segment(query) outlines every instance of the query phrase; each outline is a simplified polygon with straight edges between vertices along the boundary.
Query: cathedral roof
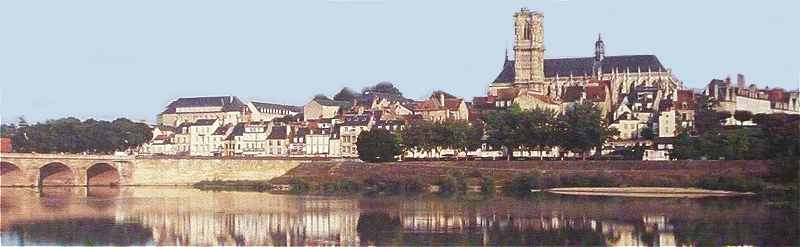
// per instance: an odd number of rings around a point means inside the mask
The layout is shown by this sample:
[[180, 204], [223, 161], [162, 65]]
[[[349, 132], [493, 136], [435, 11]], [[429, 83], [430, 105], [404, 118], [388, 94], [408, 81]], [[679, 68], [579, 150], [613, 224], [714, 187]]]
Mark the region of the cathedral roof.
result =
[[[603, 73], [610, 73], [615, 69], [622, 73], [629, 69], [630, 72], [647, 71], [665, 71], [665, 69], [655, 55], [627, 55], [623, 56], [605, 56], [601, 65]], [[566, 76], [572, 75], [577, 76], [589, 75], [593, 73], [594, 57], [579, 57], [577, 58], [568, 58], [544, 59], [544, 71], [545, 77]], [[512, 83], [515, 77], [514, 64], [514, 60], [506, 60], [504, 64], [503, 69], [493, 83]]]

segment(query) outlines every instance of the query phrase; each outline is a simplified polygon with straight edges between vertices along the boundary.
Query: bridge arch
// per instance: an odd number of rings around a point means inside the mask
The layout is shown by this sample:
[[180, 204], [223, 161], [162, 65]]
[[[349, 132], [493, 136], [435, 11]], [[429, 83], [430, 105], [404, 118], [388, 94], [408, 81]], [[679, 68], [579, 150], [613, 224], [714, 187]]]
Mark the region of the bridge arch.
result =
[[19, 167], [12, 163], [3, 161], [4, 162], [0, 162], [0, 186], [15, 186], [24, 184], [24, 176], [23, 171]]
[[51, 162], [39, 168], [39, 173], [38, 186], [70, 186], [75, 185], [75, 174], [72, 169], [66, 165], [62, 163], [58, 162]]
[[119, 172], [117, 168], [107, 163], [96, 163], [87, 169], [87, 186], [115, 186], [120, 185], [120, 176]]

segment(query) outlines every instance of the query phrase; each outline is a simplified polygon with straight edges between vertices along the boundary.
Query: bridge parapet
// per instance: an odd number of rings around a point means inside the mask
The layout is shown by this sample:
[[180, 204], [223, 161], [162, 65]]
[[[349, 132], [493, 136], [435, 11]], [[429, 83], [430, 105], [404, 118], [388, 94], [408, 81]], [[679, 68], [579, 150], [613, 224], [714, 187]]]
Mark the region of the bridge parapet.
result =
[[40, 159], [63, 160], [113, 160], [126, 161], [135, 160], [136, 156], [109, 155], [92, 155], [70, 154], [50, 154], [28, 153], [0, 153], [0, 159]]

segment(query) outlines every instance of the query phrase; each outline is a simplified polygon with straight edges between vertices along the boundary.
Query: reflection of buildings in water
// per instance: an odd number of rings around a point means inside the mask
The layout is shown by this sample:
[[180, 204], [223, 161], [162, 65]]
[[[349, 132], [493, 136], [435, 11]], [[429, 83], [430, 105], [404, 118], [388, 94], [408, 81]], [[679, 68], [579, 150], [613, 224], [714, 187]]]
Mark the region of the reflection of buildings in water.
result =
[[338, 243], [347, 245], [358, 243], [356, 228], [359, 214], [352, 202], [343, 200], [295, 200], [296, 205], [284, 205], [301, 211], [278, 210], [274, 212], [260, 213], [238, 213], [202, 211], [186, 211], [176, 207], [174, 211], [134, 213], [127, 219], [152, 228], [154, 242], [161, 245], [282, 245], [288, 244], [297, 245], [314, 245]]
[[483, 215], [475, 211], [465, 210], [463, 208], [434, 200], [412, 200], [401, 203], [398, 215], [405, 232], [428, 233], [472, 233], [481, 234], [483, 243], [488, 244], [494, 232], [506, 232], [510, 231], [523, 232], [556, 232], [571, 229], [581, 229], [602, 233], [606, 244], [612, 246], [676, 246], [676, 242], [672, 227], [665, 216], [655, 215], [644, 215], [639, 222], [591, 219], [585, 216], [568, 216], [557, 210], [539, 215], [531, 215], [526, 217], [514, 216], [510, 214], [500, 214], [492, 213]]

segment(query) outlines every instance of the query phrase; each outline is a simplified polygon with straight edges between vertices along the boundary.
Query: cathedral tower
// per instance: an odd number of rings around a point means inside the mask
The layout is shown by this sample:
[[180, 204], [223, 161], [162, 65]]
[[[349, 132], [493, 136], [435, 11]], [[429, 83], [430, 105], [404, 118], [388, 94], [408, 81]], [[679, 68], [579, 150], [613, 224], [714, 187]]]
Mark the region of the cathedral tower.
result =
[[595, 55], [593, 65], [593, 71], [594, 75], [599, 77], [602, 73], [602, 63], [605, 57], [605, 51], [604, 53], [605, 46], [603, 40], [602, 42], [601, 34], [598, 34], [598, 39], [595, 43]]
[[530, 11], [523, 7], [520, 11], [514, 14], [515, 32], [514, 54], [515, 60], [515, 65], [514, 69], [515, 73], [514, 83], [531, 83], [530, 87], [536, 91], [542, 92], [548, 88], [544, 84], [544, 59], [543, 14], [536, 11]]

